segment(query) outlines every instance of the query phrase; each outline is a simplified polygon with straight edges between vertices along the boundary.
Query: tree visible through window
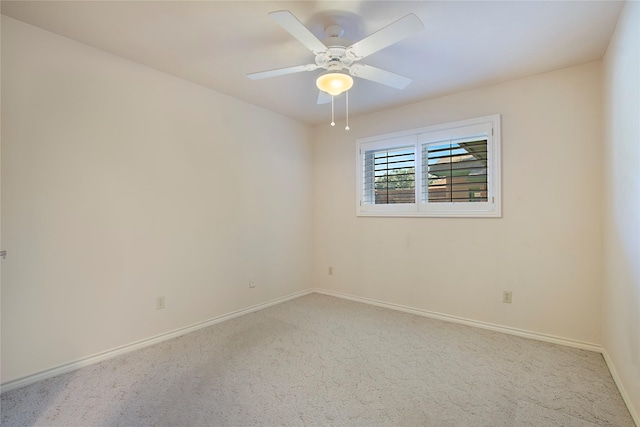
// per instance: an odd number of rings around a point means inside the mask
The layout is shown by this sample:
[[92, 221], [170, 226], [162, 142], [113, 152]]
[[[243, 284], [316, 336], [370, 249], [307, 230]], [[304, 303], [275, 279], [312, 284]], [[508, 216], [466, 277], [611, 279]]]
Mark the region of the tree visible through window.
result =
[[372, 153], [374, 160], [375, 177], [374, 181], [375, 197], [375, 204], [415, 203], [415, 155], [413, 147], [406, 149], [377, 151]]

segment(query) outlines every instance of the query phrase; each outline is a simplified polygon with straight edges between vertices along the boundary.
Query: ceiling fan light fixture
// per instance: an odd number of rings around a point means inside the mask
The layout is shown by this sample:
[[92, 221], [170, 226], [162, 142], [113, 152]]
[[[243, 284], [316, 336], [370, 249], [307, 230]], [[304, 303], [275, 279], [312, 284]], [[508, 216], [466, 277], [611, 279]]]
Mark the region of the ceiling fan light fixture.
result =
[[337, 72], [331, 72], [320, 75], [316, 81], [316, 84], [319, 89], [332, 95], [332, 96], [336, 96], [350, 89], [353, 85], [353, 78], [348, 74]]

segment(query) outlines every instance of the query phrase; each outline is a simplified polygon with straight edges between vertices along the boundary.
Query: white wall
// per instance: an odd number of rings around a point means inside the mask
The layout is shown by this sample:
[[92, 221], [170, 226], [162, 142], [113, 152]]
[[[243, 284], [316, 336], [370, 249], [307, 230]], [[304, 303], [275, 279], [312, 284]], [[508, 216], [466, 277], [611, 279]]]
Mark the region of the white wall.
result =
[[[314, 286], [332, 291], [598, 345], [601, 341], [602, 245], [602, 154], [601, 63], [590, 64], [557, 71], [355, 118], [350, 123], [351, 131], [345, 132], [343, 126], [317, 126], [314, 146]], [[365, 218], [355, 216], [355, 139], [497, 113], [502, 114], [502, 154], [503, 218]], [[513, 291], [513, 304], [502, 304], [502, 290]], [[328, 275], [328, 266], [333, 266], [333, 276]]]
[[628, 1], [622, 13], [604, 59], [605, 128], [604, 161], [605, 176], [604, 185], [604, 245], [605, 249], [603, 307], [603, 344], [620, 386], [626, 391], [628, 405], [633, 407], [636, 421], [640, 423], [640, 82], [640, 2]]
[[[2, 239], [9, 256], [2, 264], [2, 383], [45, 369], [309, 288], [311, 273], [311, 128], [298, 122], [2, 16]], [[166, 296], [166, 310], [155, 310], [155, 297]], [[257, 288], [248, 289], [249, 275], [257, 277]]]

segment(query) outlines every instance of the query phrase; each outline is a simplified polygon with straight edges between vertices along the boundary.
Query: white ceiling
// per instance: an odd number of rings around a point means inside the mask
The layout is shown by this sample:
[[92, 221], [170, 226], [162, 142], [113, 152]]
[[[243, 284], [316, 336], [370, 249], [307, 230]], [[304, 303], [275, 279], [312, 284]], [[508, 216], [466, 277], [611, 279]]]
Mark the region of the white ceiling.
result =
[[[362, 62], [413, 78], [413, 82], [403, 91], [357, 78], [349, 96], [351, 116], [422, 100], [498, 82], [597, 60], [604, 54], [623, 4], [615, 1], [511, 1], [507, 2], [457, 1], [173, 1], [2, 1], [1, 5], [2, 14], [34, 25], [307, 123], [314, 124], [330, 121], [330, 105], [316, 105], [318, 93], [314, 82], [320, 70], [258, 80], [248, 80], [247, 73], [315, 62], [313, 54], [266, 15], [275, 10], [289, 10], [319, 38], [324, 39], [323, 30], [334, 19], [345, 28], [345, 38], [355, 42], [409, 13], [414, 13], [424, 22], [426, 30], [369, 56]], [[342, 102], [336, 102], [336, 114], [341, 115], [344, 109]]]

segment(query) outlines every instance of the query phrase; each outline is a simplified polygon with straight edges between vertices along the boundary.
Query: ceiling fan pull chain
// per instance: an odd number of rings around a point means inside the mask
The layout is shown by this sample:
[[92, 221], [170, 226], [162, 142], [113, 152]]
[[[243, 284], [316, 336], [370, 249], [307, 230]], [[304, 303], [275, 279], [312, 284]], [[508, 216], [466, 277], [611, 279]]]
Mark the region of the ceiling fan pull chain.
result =
[[331, 126], [335, 126], [334, 115], [334, 97], [332, 94], [331, 99], [332, 117]]
[[348, 91], [345, 92], [346, 98], [346, 125], [345, 130], [349, 130], [349, 121], [348, 112], [349, 100]]

